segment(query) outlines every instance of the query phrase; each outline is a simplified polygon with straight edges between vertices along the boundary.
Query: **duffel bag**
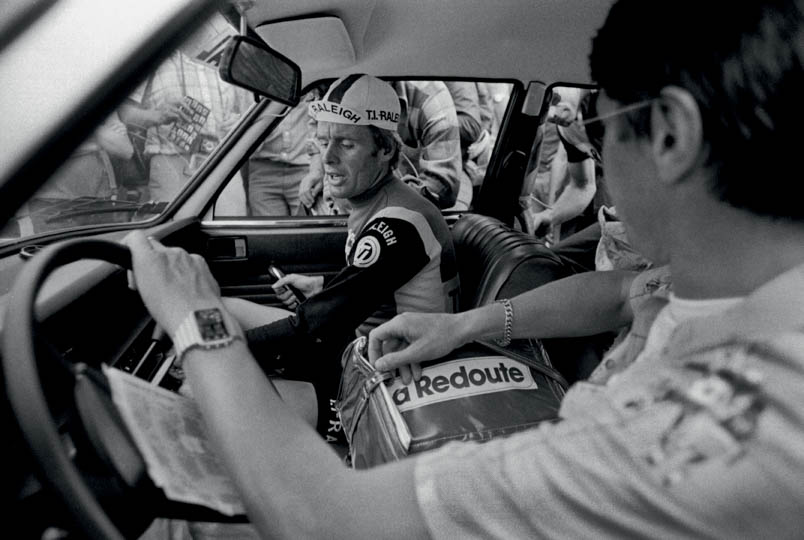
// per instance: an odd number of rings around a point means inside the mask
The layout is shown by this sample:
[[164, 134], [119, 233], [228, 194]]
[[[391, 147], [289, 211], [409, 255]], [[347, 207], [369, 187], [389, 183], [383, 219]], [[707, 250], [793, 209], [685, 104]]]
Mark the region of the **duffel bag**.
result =
[[444, 358], [423, 363], [421, 378], [406, 385], [391, 372], [379, 372], [368, 362], [366, 338], [362, 337], [350, 343], [342, 356], [343, 370], [336, 407], [349, 444], [349, 460], [354, 468], [363, 469], [436, 448], [451, 441], [487, 441], [495, 437], [511, 434], [557, 418], [560, 402], [566, 390], [566, 383], [561, 375], [550, 366], [548, 357], [539, 344], [528, 355], [484, 342], [476, 342], [455, 350]]

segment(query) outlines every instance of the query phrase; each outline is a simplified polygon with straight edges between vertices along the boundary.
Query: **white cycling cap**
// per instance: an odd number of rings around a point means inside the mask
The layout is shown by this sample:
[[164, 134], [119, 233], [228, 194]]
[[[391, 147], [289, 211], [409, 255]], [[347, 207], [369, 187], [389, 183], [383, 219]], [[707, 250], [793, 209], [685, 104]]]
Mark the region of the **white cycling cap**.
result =
[[321, 100], [314, 101], [309, 104], [309, 110], [314, 120], [353, 125], [370, 125], [396, 132], [401, 110], [398, 95], [390, 84], [378, 78], [363, 74], [352, 74], [334, 81]]

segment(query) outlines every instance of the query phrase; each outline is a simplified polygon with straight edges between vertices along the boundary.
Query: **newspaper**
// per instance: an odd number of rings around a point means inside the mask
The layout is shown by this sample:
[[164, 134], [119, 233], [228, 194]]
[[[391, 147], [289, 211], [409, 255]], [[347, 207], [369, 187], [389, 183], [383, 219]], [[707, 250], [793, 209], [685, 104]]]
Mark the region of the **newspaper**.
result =
[[222, 464], [213, 453], [205, 436], [204, 425], [200, 411], [192, 399], [157, 386], [121, 370], [104, 366], [104, 372], [110, 383], [113, 399], [145, 460], [150, 477], [169, 499], [180, 502], [202, 505], [229, 516], [245, 514], [245, 509], [232, 481], [227, 474]]

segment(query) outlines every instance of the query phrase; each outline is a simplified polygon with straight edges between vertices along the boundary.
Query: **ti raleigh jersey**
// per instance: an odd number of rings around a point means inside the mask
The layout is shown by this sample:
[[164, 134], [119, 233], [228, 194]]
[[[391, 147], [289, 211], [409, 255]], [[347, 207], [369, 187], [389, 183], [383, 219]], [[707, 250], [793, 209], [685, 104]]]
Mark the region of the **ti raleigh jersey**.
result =
[[350, 199], [352, 207], [348, 220], [349, 233], [346, 245], [346, 267], [327, 283], [321, 292], [302, 303], [291, 317], [247, 331], [248, 344], [258, 359], [264, 353], [271, 355], [300, 340], [343, 336], [356, 331], [358, 336], [367, 334], [371, 329], [405, 311], [436, 312], [455, 312], [459, 289], [456, 260], [450, 232], [440, 212], [434, 205], [390, 174], [359, 200]]

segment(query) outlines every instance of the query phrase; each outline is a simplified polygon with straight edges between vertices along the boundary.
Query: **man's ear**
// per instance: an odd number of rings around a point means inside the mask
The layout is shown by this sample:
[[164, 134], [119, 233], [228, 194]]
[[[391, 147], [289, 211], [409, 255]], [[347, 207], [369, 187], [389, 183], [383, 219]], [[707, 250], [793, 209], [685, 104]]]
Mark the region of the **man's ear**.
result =
[[680, 181], [687, 177], [689, 172], [701, 164], [705, 153], [701, 115], [696, 101], [688, 91], [679, 87], [672, 86], [664, 88], [652, 106], [651, 117], [651, 143], [653, 155], [660, 181], [671, 183]]
[[389, 161], [393, 155], [394, 148], [390, 146], [385, 148], [381, 147], [378, 148], [379, 152], [377, 153], [382, 161]]

